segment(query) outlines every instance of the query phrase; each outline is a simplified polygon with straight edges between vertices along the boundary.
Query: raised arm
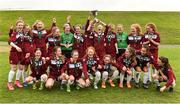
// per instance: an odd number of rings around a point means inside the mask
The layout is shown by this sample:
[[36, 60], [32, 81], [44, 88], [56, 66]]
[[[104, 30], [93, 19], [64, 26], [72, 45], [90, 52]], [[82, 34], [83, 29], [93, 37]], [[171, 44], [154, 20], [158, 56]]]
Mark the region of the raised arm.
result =
[[70, 22], [71, 18], [71, 15], [70, 15], [68, 16], [67, 17], [67, 24], [69, 24], [70, 28], [70, 32], [74, 34], [75, 32], [75, 31], [73, 27]]
[[56, 26], [56, 18], [53, 18], [52, 20], [52, 24], [50, 29], [47, 30], [47, 33], [50, 34], [52, 30], [52, 28]]

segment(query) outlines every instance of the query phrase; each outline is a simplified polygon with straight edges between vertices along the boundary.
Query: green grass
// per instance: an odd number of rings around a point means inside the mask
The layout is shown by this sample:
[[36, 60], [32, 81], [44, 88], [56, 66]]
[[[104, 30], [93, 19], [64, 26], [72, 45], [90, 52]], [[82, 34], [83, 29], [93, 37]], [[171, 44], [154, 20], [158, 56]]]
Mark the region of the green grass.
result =
[[177, 79], [176, 83], [175, 92], [173, 93], [166, 92], [162, 93], [156, 91], [154, 86], [152, 86], [147, 90], [142, 89], [144, 88], [137, 89], [133, 88], [131, 89], [123, 88], [125, 89], [120, 89], [116, 86], [115, 88], [111, 88], [110, 89], [109, 84], [107, 89], [101, 89], [95, 90], [91, 88], [84, 89], [78, 90], [80, 91], [74, 90], [70, 93], [64, 92], [66, 91], [61, 91], [57, 85], [50, 91], [45, 89], [46, 90], [40, 91], [36, 90], [32, 90], [31, 87], [27, 88], [19, 89], [15, 89], [15, 91], [11, 92], [8, 91], [6, 87], [7, 80], [7, 76], [9, 71], [8, 57], [8, 53], [0, 53], [0, 101], [1, 103], [5, 102], [22, 103], [36, 103], [34, 102], [41, 103], [64, 103], [62, 102], [74, 103], [120, 103], [118, 102], [125, 103], [175, 103], [179, 103], [180, 101], [180, 85], [179, 87], [180, 81], [180, 70], [179, 72], [180, 66], [179, 64], [180, 60], [180, 48], [161, 48], [159, 53], [161, 54], [159, 55], [167, 56], [169, 59], [175, 73]]
[[[98, 18], [99, 18], [107, 23], [112, 23], [116, 24], [120, 23], [124, 24], [125, 28], [125, 31], [128, 33], [130, 29], [129, 28], [131, 24], [135, 23], [139, 23], [143, 28], [144, 30], [144, 25], [149, 22], [152, 22], [156, 24], [161, 35], [161, 43], [164, 44], [180, 44], [180, 21], [179, 23], [180, 16], [180, 12], [99, 12]], [[11, 24], [15, 24], [15, 23], [19, 16], [23, 17], [26, 23], [32, 25], [37, 19], [41, 20], [45, 22], [46, 27], [50, 27], [51, 21], [53, 17], [57, 18], [57, 22], [58, 26], [62, 29], [62, 25], [65, 23], [67, 14], [68, 15], [72, 15], [72, 24], [85, 24], [87, 16], [88, 16], [89, 12], [85, 12], [80, 11], [76, 12], [68, 11], [0, 11], [0, 37], [0, 41], [7, 41], [8, 37], [8, 31]]]

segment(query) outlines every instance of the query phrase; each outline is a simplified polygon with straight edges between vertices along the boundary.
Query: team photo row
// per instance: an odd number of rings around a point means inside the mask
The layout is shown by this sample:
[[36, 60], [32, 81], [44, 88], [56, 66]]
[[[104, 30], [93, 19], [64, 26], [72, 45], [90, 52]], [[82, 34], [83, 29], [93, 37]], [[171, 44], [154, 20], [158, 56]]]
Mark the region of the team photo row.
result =
[[160, 42], [160, 35], [155, 24], [153, 23], [147, 23], [144, 27], [145, 32], [142, 31], [142, 27], [137, 23], [131, 24], [128, 34], [124, 30], [123, 24], [119, 24], [115, 25], [111, 23], [106, 23], [102, 20], [98, 19], [94, 11], [89, 14], [85, 25], [78, 24], [72, 25], [71, 22], [71, 16], [67, 16], [66, 21], [61, 31], [57, 25], [56, 18], [52, 18], [52, 26], [48, 29], [45, 28], [44, 22], [40, 20], [36, 20], [32, 26], [26, 24], [24, 19], [21, 17], [17, 20], [15, 25], [10, 27], [8, 43], [11, 47], [9, 54], [9, 58], [10, 70], [8, 74], [8, 78], [7, 87], [9, 91], [13, 91], [16, 88], [21, 88], [30, 86], [34, 89], [42, 90], [46, 88], [51, 89], [57, 82], [61, 90], [66, 90], [67, 92], [71, 92], [73, 86], [78, 90], [92, 86], [95, 89], [106, 88], [108, 83], [112, 88], [117, 86], [121, 89], [125, 87], [125, 86], [130, 89], [131, 87], [149, 89], [151, 82], [157, 91], [163, 92], [166, 90], [172, 93], [175, 86], [176, 79], [172, 68], [167, 57], [158, 55], [158, 53]]

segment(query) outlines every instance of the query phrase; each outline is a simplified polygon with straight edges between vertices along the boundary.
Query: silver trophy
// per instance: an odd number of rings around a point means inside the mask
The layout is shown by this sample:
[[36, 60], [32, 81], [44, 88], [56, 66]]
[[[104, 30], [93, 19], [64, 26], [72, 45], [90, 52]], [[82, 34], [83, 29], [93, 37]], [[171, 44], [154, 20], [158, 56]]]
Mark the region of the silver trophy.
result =
[[98, 11], [97, 10], [93, 10], [92, 12], [91, 10], [91, 14], [95, 17], [93, 18], [96, 18], [98, 14]]
[[97, 10], [93, 10], [92, 12], [91, 10], [91, 13], [94, 17], [94, 21], [92, 22], [97, 23], [98, 22], [97, 15], [98, 15], [98, 11]]

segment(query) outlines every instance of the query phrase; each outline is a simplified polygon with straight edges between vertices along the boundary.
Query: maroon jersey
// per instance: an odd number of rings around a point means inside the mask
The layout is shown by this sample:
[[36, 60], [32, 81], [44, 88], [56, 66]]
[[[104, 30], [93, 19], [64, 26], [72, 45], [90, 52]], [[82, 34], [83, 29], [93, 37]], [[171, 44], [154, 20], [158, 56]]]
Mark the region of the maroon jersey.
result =
[[47, 35], [51, 33], [51, 32], [52, 27], [53, 27], [57, 24], [53, 23], [51, 28], [51, 29], [47, 30], [46, 29], [40, 30], [40, 31], [35, 29], [33, 30], [32, 31], [33, 41], [36, 46], [36, 48], [40, 48], [42, 52], [42, 55], [43, 57], [46, 56], [46, 39]]
[[97, 33], [94, 37], [94, 46], [96, 50], [96, 53], [100, 59], [104, 59], [103, 58], [105, 54], [105, 46], [104, 48], [105, 42], [105, 37], [104, 33]]
[[139, 35], [137, 35], [129, 34], [128, 37], [128, 41], [127, 41], [130, 46], [131, 47], [135, 49], [137, 51], [139, 51], [140, 50], [142, 46], [142, 42], [143, 36]]
[[[24, 36], [22, 32], [13, 32], [10, 37], [9, 39], [9, 43], [13, 42], [14, 44], [21, 48], [23, 48], [23, 43], [22, 45], [24, 37]], [[17, 52], [17, 50], [13, 47], [11, 47], [11, 52]]]
[[35, 48], [35, 44], [33, 43], [33, 39], [31, 35], [29, 34], [24, 34], [24, 35], [23, 39], [24, 37], [23, 45], [23, 51], [26, 55], [26, 53], [30, 53], [31, 55], [32, 56], [33, 56]]
[[[146, 32], [143, 37], [143, 42], [146, 42], [150, 40], [148, 39], [151, 39], [155, 41], [156, 42], [160, 43], [160, 34], [156, 32], [151, 34]], [[154, 44], [151, 42], [148, 44], [150, 49], [151, 50], [155, 49], [158, 50], [158, 46]]]
[[172, 85], [174, 80], [176, 80], [176, 78], [173, 71], [171, 67], [169, 68], [165, 67], [161, 67], [162, 71], [165, 76], [167, 76], [168, 79], [167, 80], [166, 87], [168, 87]]
[[51, 57], [48, 63], [48, 65], [50, 70], [49, 77], [55, 79], [53, 80], [58, 79], [59, 75], [60, 77], [61, 71], [61, 70], [65, 62], [61, 57], [59, 60], [58, 60], [53, 57]]
[[86, 26], [85, 27], [84, 40], [84, 49], [87, 49], [87, 47], [95, 45], [94, 44], [94, 35], [97, 33], [95, 31], [91, 31], [91, 30], [88, 31], [87, 29], [89, 25], [90, 20], [87, 20]]
[[147, 63], [154, 64], [154, 59], [152, 55], [150, 53], [145, 55], [142, 55], [141, 52], [136, 52], [136, 56], [137, 66], [143, 67], [147, 66]]
[[34, 58], [29, 58], [25, 59], [25, 64], [30, 64], [30, 68], [32, 73], [31, 72], [30, 76], [35, 77], [41, 78], [40, 77], [41, 75], [46, 74], [46, 63], [43, 63], [45, 62], [41, 59], [43, 58], [41, 58], [37, 60], [33, 57]]
[[[17, 48], [11, 47], [9, 58], [9, 63], [11, 64], [15, 64], [16, 66], [19, 62], [22, 63], [24, 56], [23, 57], [23, 52], [19, 52], [15, 49]], [[20, 48], [23, 49], [23, 43], [22, 45], [23, 41], [23, 33], [17, 32], [13, 32], [10, 37], [8, 43], [10, 44], [12, 42]]]
[[46, 37], [46, 42], [48, 45], [47, 55], [48, 57], [52, 56], [53, 50], [55, 46], [60, 46], [60, 42], [61, 40], [60, 36], [56, 36], [50, 35]]
[[48, 31], [44, 29], [40, 31], [36, 30], [32, 30], [34, 41], [35, 44], [37, 48], [42, 48], [46, 47], [46, 40], [45, 42], [46, 36], [51, 32], [49, 31]]
[[95, 56], [91, 58], [87, 56], [84, 56], [83, 58], [83, 62], [85, 65], [85, 67], [84, 67], [88, 72], [89, 73], [90, 73], [94, 74], [94, 70], [93, 72], [92, 67], [96, 67], [97, 68], [100, 63], [101, 65], [101, 63], [100, 59], [96, 56]]
[[115, 32], [108, 32], [109, 27], [107, 25], [104, 34], [105, 32], [105, 40], [106, 44], [105, 49], [106, 49], [106, 53], [111, 55], [112, 57], [116, 58], [116, 49], [115, 44], [117, 43], [117, 39], [116, 34]]
[[83, 78], [88, 79], [87, 70], [85, 67], [87, 65], [83, 64], [83, 63], [81, 59], [79, 59], [75, 62], [73, 62], [70, 60], [67, 62], [66, 63], [63, 67], [61, 71], [61, 73], [65, 73], [67, 70], [67, 74], [69, 75], [73, 75], [76, 79], [77, 81], [80, 77], [81, 79], [82, 73], [83, 73], [85, 77]]
[[79, 54], [79, 57], [82, 58], [83, 57], [85, 53], [84, 46], [84, 39], [83, 34], [75, 34], [74, 32], [74, 40], [73, 49], [78, 50]]
[[122, 69], [125, 65], [126, 68], [131, 68], [135, 66], [136, 64], [135, 60], [128, 58], [126, 58], [124, 54], [117, 59], [118, 68]]

